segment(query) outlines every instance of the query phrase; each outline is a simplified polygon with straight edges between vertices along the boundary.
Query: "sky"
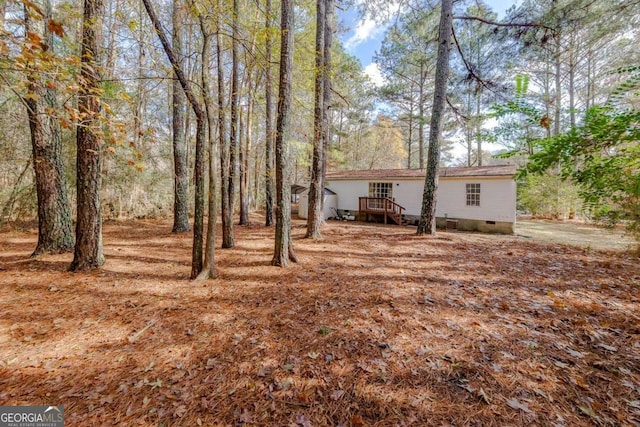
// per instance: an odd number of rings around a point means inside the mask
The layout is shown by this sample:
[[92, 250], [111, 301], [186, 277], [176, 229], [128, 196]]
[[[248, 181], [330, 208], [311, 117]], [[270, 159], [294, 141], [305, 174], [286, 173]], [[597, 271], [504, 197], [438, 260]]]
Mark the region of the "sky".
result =
[[[387, 27], [376, 22], [370, 18], [358, 16], [358, 13], [354, 10], [339, 11], [339, 18], [341, 22], [341, 27], [351, 29], [339, 36], [347, 52], [359, 59], [366, 73], [376, 85], [381, 86], [384, 84], [384, 80], [377, 66], [373, 61], [373, 57], [377, 49], [379, 49]], [[520, 0], [484, 0], [494, 11], [498, 13], [498, 17], [502, 18], [506, 10], [515, 4], [519, 4]], [[454, 158], [463, 158], [464, 150], [461, 144], [454, 144], [453, 152]], [[495, 150], [502, 147], [489, 143], [485, 143], [483, 150]], [[486, 127], [490, 128], [495, 126], [495, 120], [491, 123], [485, 123]], [[365, 0], [355, 0], [358, 4]]]
[[[351, 29], [340, 36], [347, 52], [357, 57], [361, 62], [365, 71], [376, 84], [382, 84], [382, 77], [375, 63], [373, 63], [373, 57], [375, 53], [379, 48], [385, 32], [386, 26], [375, 22], [373, 19], [365, 17], [359, 17], [355, 10], [348, 10], [339, 13], [342, 26]], [[493, 10], [497, 12], [500, 18], [504, 16], [504, 12], [513, 5], [518, 3], [519, 0], [484, 0]], [[363, 0], [357, 0], [356, 3], [360, 3]]]

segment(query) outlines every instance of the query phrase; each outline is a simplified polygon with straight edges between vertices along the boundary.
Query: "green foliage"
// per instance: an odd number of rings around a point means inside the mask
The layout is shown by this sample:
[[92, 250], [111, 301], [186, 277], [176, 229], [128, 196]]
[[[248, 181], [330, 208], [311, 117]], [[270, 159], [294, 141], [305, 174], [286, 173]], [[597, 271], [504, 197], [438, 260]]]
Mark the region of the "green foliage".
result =
[[563, 180], [558, 174], [546, 173], [544, 174], [533, 174], [522, 177], [518, 186], [518, 209], [526, 211], [536, 217], [559, 219], [570, 219], [580, 208], [580, 199], [577, 188], [572, 182]]
[[540, 174], [553, 167], [559, 167], [560, 175], [565, 179], [572, 179], [579, 187], [579, 195], [597, 220], [607, 224], [614, 224], [623, 220], [639, 240], [640, 237], [640, 110], [617, 111], [609, 107], [593, 107], [587, 113], [583, 124], [562, 135], [541, 140], [541, 150], [532, 155], [524, 173]]

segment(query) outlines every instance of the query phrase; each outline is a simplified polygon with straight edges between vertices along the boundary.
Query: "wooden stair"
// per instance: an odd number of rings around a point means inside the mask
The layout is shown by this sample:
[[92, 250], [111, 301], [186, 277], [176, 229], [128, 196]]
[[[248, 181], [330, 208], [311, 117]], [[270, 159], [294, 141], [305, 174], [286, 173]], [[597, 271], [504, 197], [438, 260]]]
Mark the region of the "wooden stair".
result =
[[363, 197], [359, 197], [359, 212], [365, 214], [367, 218], [371, 215], [382, 215], [384, 219], [384, 223], [387, 224], [389, 219], [398, 225], [404, 225], [403, 214], [405, 208], [389, 198]]

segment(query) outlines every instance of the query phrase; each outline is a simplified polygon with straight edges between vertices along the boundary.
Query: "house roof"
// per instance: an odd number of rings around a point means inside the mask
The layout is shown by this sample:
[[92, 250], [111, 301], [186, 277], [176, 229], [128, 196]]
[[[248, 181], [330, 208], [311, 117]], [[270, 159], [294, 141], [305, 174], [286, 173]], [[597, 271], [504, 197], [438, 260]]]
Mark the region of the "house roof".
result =
[[[426, 173], [426, 169], [382, 169], [378, 170], [355, 170], [327, 172], [326, 177], [326, 181], [337, 180], [359, 180], [382, 179], [408, 179], [425, 178]], [[452, 167], [440, 168], [439, 178], [456, 177], [511, 177], [515, 175], [516, 171], [516, 167], [511, 164], [506, 166], [491, 166], [469, 167]]]

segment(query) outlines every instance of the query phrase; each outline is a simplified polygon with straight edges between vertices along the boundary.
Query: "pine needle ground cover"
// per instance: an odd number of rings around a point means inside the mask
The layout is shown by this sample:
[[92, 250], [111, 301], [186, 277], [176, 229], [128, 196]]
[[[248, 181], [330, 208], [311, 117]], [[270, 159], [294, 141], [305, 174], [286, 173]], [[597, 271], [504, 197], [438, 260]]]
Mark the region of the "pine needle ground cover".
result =
[[303, 240], [304, 224], [294, 223], [294, 244], [301, 262], [286, 270], [270, 266], [274, 231], [260, 226], [237, 227], [236, 248], [217, 252], [219, 278], [204, 282], [189, 282], [191, 234], [174, 235], [167, 221], [112, 222], [105, 225], [105, 266], [95, 274], [69, 274], [70, 254], [29, 259], [36, 241], [35, 230], [0, 232], [0, 405], [64, 405], [67, 425], [166, 426], [255, 425], [299, 426], [482, 425], [640, 425], [640, 264], [635, 254], [535, 242], [521, 237], [440, 232], [436, 238], [417, 238], [412, 228], [329, 222], [323, 230], [324, 241]]

